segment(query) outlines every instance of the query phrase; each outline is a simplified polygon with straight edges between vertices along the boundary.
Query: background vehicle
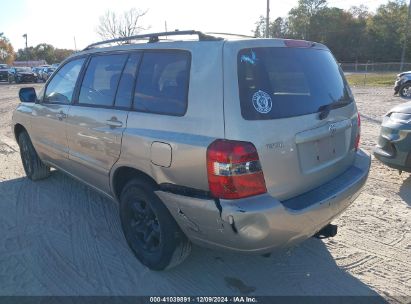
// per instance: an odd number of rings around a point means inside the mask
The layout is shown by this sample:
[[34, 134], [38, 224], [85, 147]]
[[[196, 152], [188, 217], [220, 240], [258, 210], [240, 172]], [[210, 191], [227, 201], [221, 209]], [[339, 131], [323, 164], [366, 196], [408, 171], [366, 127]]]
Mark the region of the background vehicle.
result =
[[47, 80], [50, 76], [56, 69], [52, 67], [44, 67], [46, 68], [42, 68], [39, 72], [39, 79], [44, 82], [48, 81]]
[[[66, 60], [52, 76], [37, 103], [34, 88], [21, 89], [20, 97], [24, 104], [15, 111], [13, 117], [14, 132], [21, 148], [22, 162], [28, 177], [35, 180], [47, 177], [52, 166], [68, 173], [119, 202], [122, 227], [129, 246], [140, 261], [151, 269], [160, 270], [177, 265], [190, 253], [190, 241], [200, 245], [246, 253], [262, 254], [300, 242], [314, 235], [334, 236], [337, 230], [329, 223], [355, 200], [368, 176], [370, 157], [359, 149], [360, 119], [353, 96], [341, 70], [329, 50], [324, 45], [303, 41], [276, 39], [242, 39], [228, 40], [192, 31], [139, 35], [126, 40], [147, 39], [152, 43], [131, 44], [100, 49], [106, 42], [94, 44]], [[159, 36], [197, 35], [200, 41], [159, 42]]]
[[8, 79], [9, 83], [16, 82], [16, 83], [29, 82], [37, 82], [37, 75], [28, 67], [13, 67], [9, 69], [8, 75]]
[[0, 81], [8, 81], [8, 72], [9, 68], [7, 64], [0, 64]]
[[399, 94], [400, 96], [404, 98], [411, 99], [411, 71], [407, 71], [409, 72], [404, 72], [397, 75], [397, 78], [394, 87], [395, 94]]
[[384, 118], [381, 127], [381, 131], [378, 143], [374, 151], [375, 157], [385, 164], [395, 169], [402, 171], [411, 172], [411, 102], [408, 102], [395, 107], [388, 112]]
[[40, 72], [42, 69], [42, 67], [32, 67], [32, 72], [36, 74], [38, 81], [40, 78]]

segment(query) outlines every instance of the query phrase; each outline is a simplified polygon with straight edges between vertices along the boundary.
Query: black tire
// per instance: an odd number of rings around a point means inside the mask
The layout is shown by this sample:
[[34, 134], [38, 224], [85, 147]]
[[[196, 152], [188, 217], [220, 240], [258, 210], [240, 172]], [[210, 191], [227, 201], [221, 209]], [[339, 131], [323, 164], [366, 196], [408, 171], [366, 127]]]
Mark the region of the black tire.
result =
[[46, 178], [50, 175], [50, 167], [44, 164], [38, 156], [27, 132], [23, 131], [18, 138], [18, 142], [20, 149], [20, 153], [24, 169], [26, 174], [28, 178], [34, 181], [39, 180]]
[[399, 90], [399, 94], [402, 98], [411, 99], [411, 82], [407, 82], [401, 86]]
[[183, 233], [170, 213], [158, 196], [154, 192], [156, 188], [149, 183], [138, 179], [134, 179], [126, 184], [121, 193], [120, 198], [120, 215], [123, 232], [129, 246], [140, 262], [152, 270], [158, 271], [168, 269], [178, 265], [186, 259], [191, 251], [191, 243]]

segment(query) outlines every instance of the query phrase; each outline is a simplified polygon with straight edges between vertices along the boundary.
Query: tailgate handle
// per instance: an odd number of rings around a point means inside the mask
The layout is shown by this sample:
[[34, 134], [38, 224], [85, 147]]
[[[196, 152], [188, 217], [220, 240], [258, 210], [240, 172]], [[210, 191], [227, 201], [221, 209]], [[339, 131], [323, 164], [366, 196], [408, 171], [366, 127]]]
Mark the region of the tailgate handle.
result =
[[329, 124], [328, 124], [319, 128], [314, 129], [306, 131], [296, 134], [296, 139], [295, 139], [297, 144], [300, 144], [313, 141], [322, 139], [322, 138], [334, 136], [335, 134], [350, 128], [352, 127], [352, 121], [350, 120], [344, 120], [342, 121], [337, 122]]
[[110, 126], [112, 128], [118, 128], [123, 126], [123, 123], [121, 121], [117, 120], [117, 118], [116, 117], [112, 117], [110, 120], [106, 120], [106, 125]]

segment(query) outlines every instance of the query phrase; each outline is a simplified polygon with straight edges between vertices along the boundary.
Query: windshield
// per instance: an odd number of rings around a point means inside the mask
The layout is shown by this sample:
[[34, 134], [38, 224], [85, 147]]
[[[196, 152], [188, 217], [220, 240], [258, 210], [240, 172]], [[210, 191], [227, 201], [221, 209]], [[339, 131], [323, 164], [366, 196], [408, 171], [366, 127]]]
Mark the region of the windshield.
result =
[[248, 120], [276, 119], [310, 114], [318, 112], [321, 106], [336, 103], [346, 104], [352, 102], [352, 95], [343, 74], [332, 55], [329, 51], [310, 48], [285, 48], [263, 47], [264, 48], [242, 49], [238, 55], [238, 75], [240, 99], [242, 116]]
[[28, 67], [19, 67], [21, 68], [16, 68], [16, 71], [19, 72], [31, 72], [31, 69]]

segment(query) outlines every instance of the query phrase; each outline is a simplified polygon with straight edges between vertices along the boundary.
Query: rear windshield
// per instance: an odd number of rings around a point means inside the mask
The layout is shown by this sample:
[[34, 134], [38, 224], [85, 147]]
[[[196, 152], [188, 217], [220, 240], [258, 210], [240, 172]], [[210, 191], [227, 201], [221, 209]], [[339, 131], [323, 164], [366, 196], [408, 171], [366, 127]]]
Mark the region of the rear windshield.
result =
[[305, 115], [317, 112], [323, 106], [334, 103], [345, 105], [353, 100], [352, 95], [341, 70], [330, 52], [325, 50], [301, 48], [269, 47], [242, 49], [238, 55], [238, 76], [240, 99], [242, 116], [248, 120], [255, 120], [274, 119]]

